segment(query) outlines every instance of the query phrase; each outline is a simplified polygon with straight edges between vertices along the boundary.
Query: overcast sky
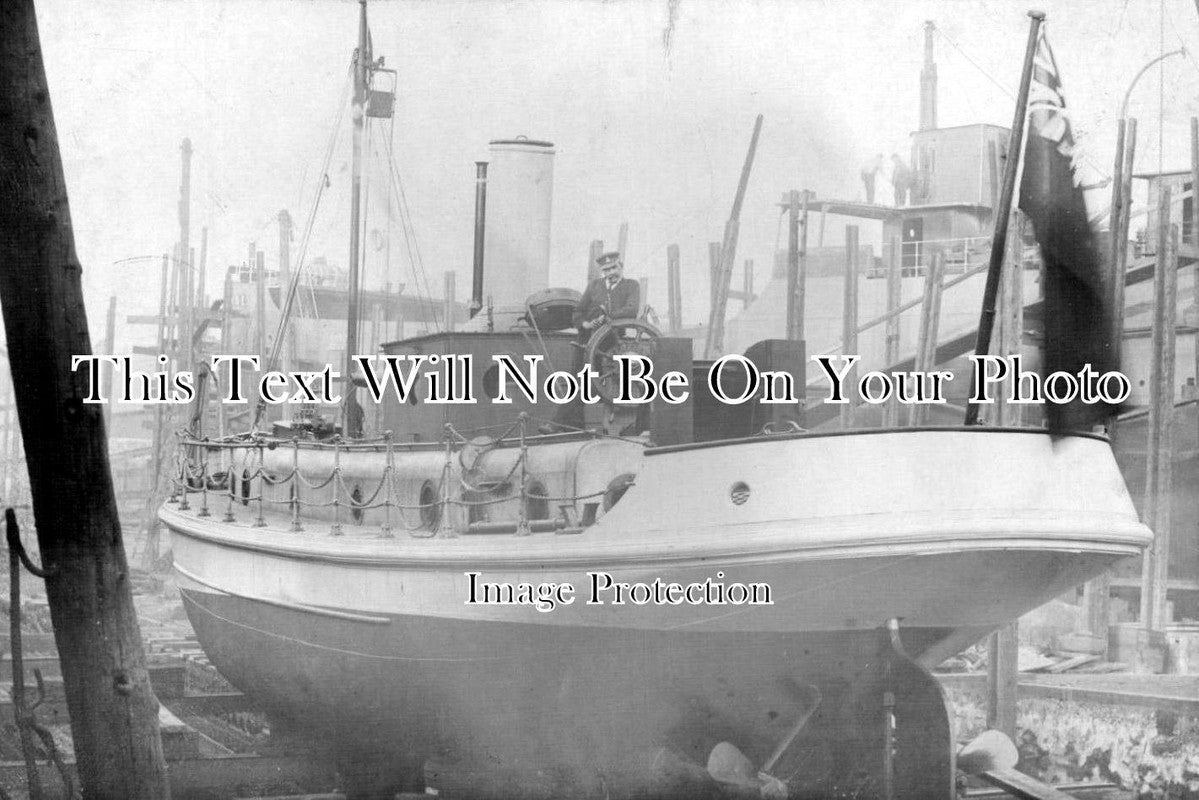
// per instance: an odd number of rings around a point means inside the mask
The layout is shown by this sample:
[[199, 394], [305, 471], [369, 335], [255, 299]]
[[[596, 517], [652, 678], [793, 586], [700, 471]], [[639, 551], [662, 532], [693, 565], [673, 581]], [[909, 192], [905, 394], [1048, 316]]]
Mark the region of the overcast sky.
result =
[[[743, 212], [738, 262], [754, 257], [763, 282], [780, 230], [776, 205], [785, 190], [808, 187], [824, 198], [861, 199], [859, 166], [875, 152], [909, 152], [908, 134], [916, 127], [924, 19], [935, 21], [941, 127], [982, 122], [1009, 125], [1027, 30], [1026, 3], [995, 0], [916, 2], [628, 0], [624, 2], [401, 2], [370, 5], [374, 49], [399, 75], [397, 109], [391, 139], [427, 281], [440, 294], [442, 270], [457, 270], [460, 299], [468, 290], [472, 247], [474, 165], [491, 139], [524, 135], [556, 143], [551, 282], [580, 288], [591, 239], [615, 243], [620, 222], [629, 221], [629, 274], [651, 276], [650, 301], [665, 309], [665, 247], [676, 242], [682, 251], [687, 322], [699, 322], [707, 294], [707, 242], [720, 240], [756, 113], [766, 118]], [[39, 21], [95, 342], [100, 339], [108, 296], [117, 294], [120, 316], [157, 310], [157, 259], [178, 238], [179, 145], [185, 135], [193, 141], [192, 242], [209, 227], [209, 276], [245, 259], [247, 243], [255, 240], [273, 265], [277, 248], [276, 215], [286, 207], [303, 230], [341, 98], [357, 31], [357, 2], [108, 2], [38, 1]], [[1131, 80], [1148, 60], [1199, 38], [1199, 17], [1193, 0], [1065, 0], [1042, 3], [1090, 182], [1110, 173], [1119, 105]], [[1169, 58], [1139, 81], [1128, 109], [1140, 122], [1138, 170], [1187, 166], [1189, 117], [1199, 112], [1199, 68], [1191, 55]], [[343, 130], [309, 252], [344, 266], [347, 253], [349, 136]], [[397, 281], [413, 286], [411, 266], [396, 226], [392, 242]], [[149, 328], [120, 336], [118, 350], [149, 341]], [[381, 207], [386, 175], [379, 171], [371, 186], [371, 205]]]

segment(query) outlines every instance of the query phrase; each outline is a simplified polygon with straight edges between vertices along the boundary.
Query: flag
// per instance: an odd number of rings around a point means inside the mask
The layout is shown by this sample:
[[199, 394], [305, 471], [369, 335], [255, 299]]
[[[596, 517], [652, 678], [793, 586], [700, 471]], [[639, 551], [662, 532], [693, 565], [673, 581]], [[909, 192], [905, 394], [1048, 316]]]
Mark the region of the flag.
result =
[[[1041, 253], [1044, 327], [1043, 377], [1060, 370], [1074, 375], [1087, 364], [1099, 374], [1118, 369], [1109, 298], [1100, 251], [1088, 221], [1083, 193], [1073, 167], [1074, 143], [1057, 66], [1043, 32], [1037, 44], [1028, 110], [1028, 128], [1019, 206], [1031, 221]], [[1079, 400], [1066, 404], [1046, 403], [1048, 426], [1053, 433], [1088, 429], [1104, 422], [1119, 409], [1104, 403], [1086, 404]]]

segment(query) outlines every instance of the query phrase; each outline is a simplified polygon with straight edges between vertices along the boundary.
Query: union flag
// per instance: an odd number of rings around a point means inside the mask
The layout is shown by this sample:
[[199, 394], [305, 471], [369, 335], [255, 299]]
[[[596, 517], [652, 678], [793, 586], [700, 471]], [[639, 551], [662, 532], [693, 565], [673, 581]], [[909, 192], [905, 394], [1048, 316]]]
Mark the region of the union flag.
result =
[[[1083, 192], [1074, 170], [1074, 142], [1057, 65], [1043, 32], [1038, 42], [1029, 96], [1028, 123], [1019, 205], [1033, 225], [1043, 264], [1042, 274], [1044, 330], [1043, 375], [1061, 370], [1075, 375], [1087, 363], [1098, 373], [1118, 369], [1109, 298], [1100, 252], [1088, 220]], [[1046, 403], [1048, 428], [1055, 433], [1087, 429], [1108, 419], [1117, 409], [1105, 403], [1085, 404], [1078, 400], [1068, 404]]]

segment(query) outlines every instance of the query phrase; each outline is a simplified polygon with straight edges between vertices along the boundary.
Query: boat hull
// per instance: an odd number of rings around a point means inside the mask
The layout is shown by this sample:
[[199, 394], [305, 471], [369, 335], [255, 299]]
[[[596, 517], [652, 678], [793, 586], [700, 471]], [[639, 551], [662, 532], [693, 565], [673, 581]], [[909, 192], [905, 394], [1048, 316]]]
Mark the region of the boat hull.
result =
[[[932, 431], [879, 436], [756, 440], [647, 456], [626, 496], [583, 534], [416, 539], [380, 537], [377, 528], [339, 537], [323, 529], [290, 530], [288, 518], [255, 512], [266, 526], [228, 521], [167, 505], [160, 515], [171, 529], [177, 579], [195, 630], [214, 665], [239, 688], [311, 731], [341, 760], [371, 762], [380, 790], [420, 786], [430, 763], [457, 762], [457, 774], [509, 775], [511, 782], [464, 788], [493, 796], [693, 796], [712, 783], [703, 768], [714, 745], [727, 740], [761, 766], [820, 697], [817, 712], [771, 770], [801, 794], [880, 795], [885, 697], [896, 695], [899, 731], [947, 725], [943, 699], [925, 670], [1029, 610], [1140, 550], [1149, 534], [1137, 521], [1105, 441], [1082, 438], [1062, 444], [1035, 434], [997, 435], [1007, 483], [990, 492], [975, 470], [996, 464], [976, 451], [973, 431]], [[611, 584], [723, 586], [726, 594], [672, 602], [629, 591], [618, 604]], [[952, 758], [948, 732], [932, 740], [937, 788], [918, 796], [952, 796]], [[961, 466], [916, 495], [931, 452]], [[547, 608], [519, 595], [547, 584], [574, 589]], [[734, 585], [765, 588], [752, 603], [733, 600]], [[905, 656], [898, 656], [886, 626], [896, 619]], [[483, 584], [514, 589], [512, 596], [484, 594]], [[836, 502], [796, 503], [799, 492]], [[740, 480], [751, 485], [748, 501], [733, 490]]]
[[[379, 641], [377, 631], [313, 620], [304, 614], [227, 597], [184, 590], [187, 611], [212, 661], [233, 683], [332, 746], [332, 755], [345, 764], [387, 764], [379, 783], [390, 788], [421, 786], [427, 761], [482, 763], [499, 775], [516, 775], [515, 785], [534, 794], [538, 785], [554, 796], [582, 796], [662, 794], [653, 760], [663, 751], [691, 764], [704, 765], [717, 742], [732, 742], [760, 766], [807, 708], [815, 685], [823, 705], [775, 772], [794, 784], [828, 788], [863, 773], [876, 782], [879, 763], [867, 763], [859, 754], [879, 751], [877, 719], [882, 715], [886, 637], [883, 631], [852, 630], [797, 633], [707, 633], [604, 628], [599, 630], [407, 617], [392, 618], [387, 642]], [[965, 632], [940, 629], [907, 629], [902, 638], [919, 649]], [[699, 786], [679, 786], [679, 796], [692, 796]]]

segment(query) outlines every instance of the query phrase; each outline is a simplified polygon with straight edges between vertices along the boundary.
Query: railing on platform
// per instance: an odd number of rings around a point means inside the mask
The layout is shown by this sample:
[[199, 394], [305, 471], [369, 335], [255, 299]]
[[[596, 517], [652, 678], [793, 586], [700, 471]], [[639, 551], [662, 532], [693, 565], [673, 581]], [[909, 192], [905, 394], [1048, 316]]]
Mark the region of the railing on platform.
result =
[[[979, 236], [931, 240], [908, 241], [900, 244], [900, 268], [902, 277], [917, 277], [926, 275], [935, 257], [941, 254], [944, 258], [944, 274], [962, 274], [976, 266], [986, 264], [989, 258], [991, 241], [989, 236]], [[866, 277], [872, 279], [885, 279], [890, 272], [890, 247], [884, 244], [881, 259], [866, 271]]]
[[[584, 508], [581, 526], [568, 511], [579, 503], [604, 497], [611, 489], [581, 495], [555, 496], [547, 494], [542, 484], [531, 477], [528, 467], [528, 425], [534, 421], [524, 413], [498, 437], [486, 440], [485, 451], [516, 446], [519, 451], [506, 475], [483, 485], [471, 485], [466, 468], [455, 470], [453, 462], [467, 445], [478, 445], [446, 423], [441, 443], [397, 444], [389, 433], [375, 440], [349, 441], [337, 436], [327, 440], [282, 440], [258, 434], [219, 440], [197, 439], [183, 430], [169, 499], [180, 511], [190, 511], [197, 502], [196, 517], [210, 517], [213, 505], [224, 503], [223, 523], [236, 523], [238, 506], [249, 509], [252, 527], [267, 527], [266, 510], [287, 508], [292, 532], [303, 532], [305, 522], [328, 522], [330, 535], [343, 535], [345, 516], [361, 526], [369, 510], [381, 512], [380, 535], [392, 538], [396, 522], [413, 538], [453, 538], [462, 533], [512, 533], [518, 536], [555, 531], [577, 532], [595, 520], [594, 509]], [[444, 453], [440, 474], [424, 480], [417, 492], [417, 503], [400, 502], [403, 493], [396, 467], [396, 452], [430, 451], [434, 446]], [[342, 464], [344, 454], [383, 453], [377, 484], [363, 487], [360, 475], [352, 488], [347, 485]], [[321, 480], [309, 479], [301, 468], [301, 449], [331, 452], [334, 466]], [[484, 507], [514, 504], [515, 522], [484, 522], [475, 518]], [[290, 468], [284, 472], [266, 467], [266, 451], [291, 450]], [[330, 509], [329, 517], [305, 516], [305, 509]], [[518, 492], [496, 496], [500, 489], [508, 490], [517, 475]], [[563, 516], [550, 519], [550, 503], [558, 503]], [[455, 508], [465, 510], [459, 525], [450, 511]], [[209, 461], [215, 455], [219, 468], [212, 469]]]

